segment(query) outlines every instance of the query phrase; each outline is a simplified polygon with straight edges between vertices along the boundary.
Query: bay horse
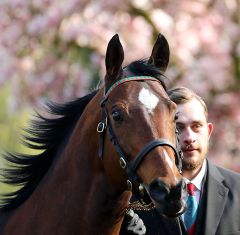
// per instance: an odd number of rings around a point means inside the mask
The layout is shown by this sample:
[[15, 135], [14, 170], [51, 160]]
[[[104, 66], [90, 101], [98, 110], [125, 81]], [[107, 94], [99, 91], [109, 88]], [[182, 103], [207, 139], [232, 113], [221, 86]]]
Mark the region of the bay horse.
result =
[[163, 215], [170, 217], [177, 217], [185, 210], [184, 198], [185, 186], [180, 173], [181, 161], [176, 143], [175, 119], [176, 105], [167, 97], [163, 74], [167, 67], [169, 60], [169, 46], [164, 36], [160, 34], [154, 45], [150, 58], [135, 61], [123, 67], [124, 51], [117, 34], [109, 41], [105, 58], [106, 72], [103, 85], [97, 90], [79, 99], [62, 105], [49, 103], [48, 110], [57, 117], [49, 118], [41, 115], [32, 123], [25, 138], [26, 144], [33, 149], [42, 150], [39, 154], [32, 156], [21, 154], [6, 154], [5, 158], [10, 164], [10, 168], [2, 169], [0, 173], [5, 183], [21, 186], [17, 191], [2, 195], [0, 214], [0, 234], [7, 235], [50, 235], [57, 234], [62, 235], [79, 234], [92, 235], [101, 234], [108, 235], [119, 234], [122, 221], [125, 213], [131, 205], [129, 203], [132, 192], [138, 196], [144, 206], [149, 202]]

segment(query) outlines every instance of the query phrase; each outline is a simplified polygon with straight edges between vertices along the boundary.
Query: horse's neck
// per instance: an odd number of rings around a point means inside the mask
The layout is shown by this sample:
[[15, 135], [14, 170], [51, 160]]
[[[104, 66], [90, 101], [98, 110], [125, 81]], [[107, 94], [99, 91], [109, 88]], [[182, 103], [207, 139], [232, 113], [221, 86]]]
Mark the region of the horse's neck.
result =
[[[67, 145], [63, 154], [56, 160], [51, 168], [40, 184], [26, 202], [15, 211], [6, 227], [6, 234], [30, 234], [34, 227], [34, 234], [113, 234], [117, 234], [120, 228], [123, 210], [127, 206], [130, 195], [127, 193], [117, 193], [109, 183], [104, 174], [102, 164], [97, 155], [98, 137], [97, 133], [93, 135], [96, 131], [96, 120], [93, 120], [93, 125], [87, 125], [85, 120], [80, 120]], [[81, 135], [76, 131], [81, 125]], [[26, 223], [27, 217], [32, 219]], [[81, 119], [88, 118], [83, 116]]]
[[[78, 222], [80, 231], [81, 231], [85, 234], [118, 234], [121, 224], [124, 210], [128, 203], [130, 197], [129, 193], [123, 193], [117, 192], [110, 183], [105, 174], [104, 175], [103, 163], [98, 156], [98, 145], [99, 137], [96, 130], [97, 123], [101, 120], [101, 113], [97, 114], [96, 112], [96, 108], [90, 107], [94, 110], [90, 110], [87, 112], [92, 114], [91, 118], [96, 119], [96, 123], [84, 126], [82, 130], [85, 135], [80, 137], [78, 134], [73, 134], [71, 143], [76, 143], [80, 142], [83, 143], [78, 151], [78, 156], [76, 161], [73, 161], [73, 164], [70, 170], [75, 166], [77, 169], [78, 176], [75, 175], [75, 181], [80, 183], [77, 201], [78, 201], [78, 210], [81, 211], [81, 216]], [[67, 156], [69, 151], [73, 149], [78, 149], [74, 146], [69, 146], [66, 152]], [[89, 117], [82, 116], [82, 123], [87, 123], [84, 119]], [[92, 133], [96, 133], [93, 138]], [[94, 117], [95, 114], [98, 117]], [[71, 154], [75, 156], [75, 153]], [[81, 125], [80, 121], [79, 125]]]
[[83, 220], [81, 220], [81, 231], [85, 231], [85, 234], [118, 234], [119, 232], [122, 221], [124, 214], [124, 210], [126, 207], [129, 200], [129, 194], [126, 192], [118, 195], [114, 192], [105, 188], [110, 186], [105, 183], [101, 182], [101, 183], [97, 182], [93, 185], [99, 184], [96, 190], [93, 187], [91, 193], [89, 193], [89, 198], [86, 203], [86, 204], [83, 208]]

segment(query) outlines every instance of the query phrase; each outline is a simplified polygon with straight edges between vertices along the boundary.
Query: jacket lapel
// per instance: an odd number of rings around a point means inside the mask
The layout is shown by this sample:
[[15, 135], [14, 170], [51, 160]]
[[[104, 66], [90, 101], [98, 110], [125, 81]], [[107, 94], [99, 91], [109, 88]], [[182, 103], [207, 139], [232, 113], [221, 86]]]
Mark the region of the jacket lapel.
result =
[[228, 193], [229, 190], [223, 185], [224, 178], [218, 170], [216, 166], [215, 166], [210, 162], [208, 160], [208, 164], [207, 185], [207, 198], [206, 217], [206, 221], [204, 234], [206, 234], [210, 235], [215, 234], [221, 217], [224, 209]]

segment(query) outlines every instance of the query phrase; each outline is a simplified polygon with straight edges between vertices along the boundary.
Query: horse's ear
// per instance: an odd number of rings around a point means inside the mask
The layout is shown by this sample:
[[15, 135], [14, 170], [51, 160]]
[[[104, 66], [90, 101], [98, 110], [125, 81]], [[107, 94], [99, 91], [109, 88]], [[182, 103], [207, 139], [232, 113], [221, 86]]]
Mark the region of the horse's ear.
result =
[[123, 48], [119, 39], [119, 38], [118, 34], [115, 34], [111, 39], [108, 44], [106, 55], [106, 59], [105, 60], [107, 77], [110, 77], [117, 78], [122, 68], [122, 64], [124, 59], [124, 53]]
[[169, 45], [165, 37], [161, 34], [159, 34], [157, 39], [154, 45], [151, 56], [150, 57], [148, 63], [153, 64], [160, 69], [161, 72], [165, 72], [165, 71], [167, 68], [169, 62], [169, 58], [170, 54]]

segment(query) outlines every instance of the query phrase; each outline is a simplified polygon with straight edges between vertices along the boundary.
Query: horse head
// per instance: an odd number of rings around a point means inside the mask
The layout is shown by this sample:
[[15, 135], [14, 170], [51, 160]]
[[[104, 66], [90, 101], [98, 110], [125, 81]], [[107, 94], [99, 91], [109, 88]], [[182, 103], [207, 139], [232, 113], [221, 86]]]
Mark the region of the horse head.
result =
[[[168, 65], [169, 59], [169, 48], [167, 40], [160, 34], [153, 48], [150, 58], [147, 60], [136, 61], [123, 68], [124, 52], [119, 38], [116, 34], [110, 41], [107, 48], [106, 59], [106, 70], [105, 83], [102, 102], [101, 101], [102, 113], [102, 122], [99, 123], [98, 130], [100, 133], [100, 142], [99, 153], [101, 158], [103, 159], [105, 172], [114, 187], [119, 191], [130, 190], [139, 197], [143, 203], [151, 202], [160, 214], [170, 217], [175, 217], [183, 213], [185, 206], [184, 200], [186, 192], [186, 187], [181, 175], [181, 159], [180, 152], [177, 147], [177, 142], [175, 118], [176, 104], [171, 101], [167, 94], [163, 79], [163, 74]], [[108, 137], [104, 137], [105, 128], [107, 132]], [[114, 156], [111, 152], [115, 152]]]
[[[129, 207], [129, 199], [132, 191], [142, 204], [144, 208], [154, 207], [163, 215], [170, 217], [175, 217], [183, 213], [185, 205], [184, 200], [186, 188], [181, 175], [181, 157], [177, 142], [175, 118], [176, 106], [169, 98], [166, 92], [163, 74], [167, 67], [169, 60], [169, 48], [167, 40], [160, 34], [148, 60], [137, 60], [123, 67], [124, 53], [119, 37], [115, 35], [108, 44], [106, 56], [106, 74], [103, 87], [93, 93], [69, 103], [63, 105], [49, 104], [49, 111], [57, 117], [47, 118], [39, 115], [39, 119], [34, 122], [28, 131], [30, 135], [25, 137], [26, 146], [39, 151], [35, 156], [20, 154], [7, 154], [5, 157], [10, 167], [6, 169], [0, 169], [0, 181], [21, 187], [11, 193], [4, 195], [0, 203], [0, 234], [7, 234], [110, 234], [118, 234], [124, 213]], [[32, 218], [27, 224], [25, 218]], [[42, 226], [47, 215], [48, 221]]]

